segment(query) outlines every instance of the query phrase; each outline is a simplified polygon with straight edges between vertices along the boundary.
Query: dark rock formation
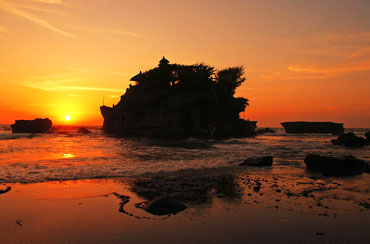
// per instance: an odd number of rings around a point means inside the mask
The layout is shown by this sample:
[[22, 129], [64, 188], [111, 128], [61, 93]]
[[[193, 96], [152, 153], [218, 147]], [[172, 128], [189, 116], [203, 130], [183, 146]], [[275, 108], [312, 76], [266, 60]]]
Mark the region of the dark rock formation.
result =
[[356, 136], [355, 134], [351, 133], [346, 133], [342, 135], [341, 135], [336, 139], [331, 140], [332, 144], [337, 145], [342, 145], [346, 147], [362, 147], [366, 145], [367, 145], [367, 141], [365, 138]]
[[368, 145], [370, 145], [370, 131], [365, 134], [365, 135]]
[[52, 121], [51, 120], [47, 118], [43, 119], [38, 118], [34, 120], [17, 120], [14, 122], [16, 123], [11, 125], [12, 131], [14, 133], [43, 133], [47, 132], [51, 129], [52, 125]]
[[268, 128], [265, 128], [261, 129], [257, 129], [256, 132], [257, 135], [269, 133], [277, 133], [272, 129]]
[[272, 166], [273, 162], [273, 157], [271, 156], [263, 156], [265, 157], [254, 158], [250, 158], [246, 159], [243, 163], [240, 164], [240, 166]]
[[328, 176], [348, 176], [358, 174], [360, 174], [368, 169], [368, 164], [364, 161], [358, 159], [351, 155], [347, 156], [339, 157], [330, 157], [311, 154], [306, 157], [304, 161], [307, 169], [313, 171], [320, 172]]
[[169, 197], [162, 197], [164, 198], [159, 198], [151, 201], [139, 204], [137, 204], [137, 207], [141, 208], [147, 212], [156, 215], [160, 216], [164, 215], [175, 214], [185, 210], [187, 207], [181, 202], [173, 198]]
[[80, 127], [78, 130], [78, 133], [84, 134], [88, 134], [92, 132], [91, 131], [84, 127]]
[[326, 133], [339, 134], [343, 134], [344, 132], [344, 128], [342, 123], [324, 122], [310, 122], [301, 121], [297, 122], [284, 122], [280, 124], [284, 127], [286, 133]]
[[104, 118], [103, 131], [121, 137], [151, 137], [174, 138], [196, 137], [215, 138], [255, 136], [256, 122], [239, 119], [239, 113], [245, 110], [249, 100], [241, 97], [234, 98], [235, 89], [244, 82], [243, 71], [242, 67], [235, 67], [217, 71], [212, 67], [203, 64], [189, 65], [170, 64], [168, 60], [162, 59], [158, 67], [139, 74], [130, 79], [136, 83], [128, 88], [117, 105], [112, 107], [102, 106], [101, 111]]

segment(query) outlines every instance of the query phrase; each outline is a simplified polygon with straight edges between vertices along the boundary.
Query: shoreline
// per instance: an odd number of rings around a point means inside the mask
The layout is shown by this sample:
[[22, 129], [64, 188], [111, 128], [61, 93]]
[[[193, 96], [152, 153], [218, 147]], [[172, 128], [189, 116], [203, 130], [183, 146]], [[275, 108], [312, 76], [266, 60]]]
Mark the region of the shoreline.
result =
[[[165, 172], [137, 177], [131, 177], [108, 179], [90, 179], [21, 184], [22, 183], [5, 184], [13, 188], [8, 192], [0, 195], [0, 212], [3, 217], [0, 221], [0, 243], [49, 243], [140, 243], [144, 242], [165, 243], [202, 243], [206, 242], [219, 243], [231, 242], [240, 243], [250, 240], [255, 243], [265, 243], [269, 242], [280, 243], [293, 242], [299, 238], [301, 243], [324, 243], [328, 242], [345, 243], [367, 243], [369, 239], [367, 224], [370, 217], [369, 206], [359, 204], [360, 199], [366, 199], [368, 190], [355, 187], [352, 192], [347, 189], [356, 186], [359, 181], [369, 182], [369, 174], [347, 178], [331, 178], [309, 175], [284, 178], [272, 169], [220, 169], [185, 170], [180, 172]], [[169, 216], [154, 216], [134, 206], [138, 203], [161, 195], [170, 195], [182, 201], [188, 207], [185, 211]], [[125, 207], [126, 215], [119, 211], [120, 200], [112, 192], [131, 197]], [[307, 189], [314, 190], [307, 194]], [[255, 189], [259, 184], [260, 190]]]

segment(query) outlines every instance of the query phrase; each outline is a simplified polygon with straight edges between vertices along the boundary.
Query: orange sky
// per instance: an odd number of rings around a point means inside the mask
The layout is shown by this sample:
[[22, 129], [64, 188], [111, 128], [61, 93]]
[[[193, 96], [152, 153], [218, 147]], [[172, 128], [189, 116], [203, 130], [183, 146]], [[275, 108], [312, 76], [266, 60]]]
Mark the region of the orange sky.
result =
[[246, 117], [258, 121], [258, 126], [279, 126], [279, 122], [293, 120], [328, 121], [344, 122], [346, 127], [370, 127], [370, 0], [334, 0], [319, 1], [283, 0], [258, 1], [238, 0], [163, 0], [159, 1], [145, 0], [0, 0], [0, 123], [11, 123], [16, 119], [29, 119], [37, 117], [49, 117], [57, 124], [67, 123], [64, 118], [70, 114], [72, 124], [100, 125], [103, 121], [99, 111], [104, 96], [107, 106], [116, 103], [129, 85], [129, 79], [140, 71], [155, 67], [163, 55], [172, 62], [191, 64], [201, 62], [220, 68], [238, 65], [245, 65], [247, 81], [239, 88], [237, 95], [247, 97], [250, 101]]

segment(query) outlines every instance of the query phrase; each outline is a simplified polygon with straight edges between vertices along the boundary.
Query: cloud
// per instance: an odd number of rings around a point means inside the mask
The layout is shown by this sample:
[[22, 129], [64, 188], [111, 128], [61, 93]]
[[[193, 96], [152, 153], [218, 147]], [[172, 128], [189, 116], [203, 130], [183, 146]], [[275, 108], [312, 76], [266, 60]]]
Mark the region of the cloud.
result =
[[284, 66], [265, 72], [261, 72], [261, 77], [265, 79], [277, 79], [281, 80], [298, 79], [324, 79], [343, 75], [351, 73], [370, 70], [370, 32], [347, 33], [343, 34], [325, 32], [327, 33], [320, 33], [304, 39], [297, 39], [295, 40], [286, 38], [281, 41], [287, 53], [293, 56], [290, 63], [286, 62]]
[[[36, 89], [39, 89], [47, 91], [101, 91], [114, 92], [118, 92], [122, 93], [122, 89], [118, 89], [102, 87], [79, 86], [57, 85], [54, 84], [54, 85], [38, 83], [33, 83], [35, 84], [29, 83], [23, 83], [24, 86]], [[76, 94], [71, 94], [69, 95], [73, 96]]]
[[98, 29], [96, 30], [104, 33], [108, 33], [122, 35], [130, 36], [134, 37], [138, 37], [142, 38], [145, 37], [141, 35], [136, 33], [126, 31], [122, 30], [106, 29]]
[[74, 72], [83, 73], [91, 73], [100, 74], [116, 76], [130, 76], [133, 74], [122, 72], [113, 71], [105, 70], [95, 70], [83, 68], [76, 68], [72, 67], [67, 69]]
[[42, 3], [53, 4], [65, 4], [64, 0], [32, 0], [30, 1]]
[[105, 88], [103, 87], [96, 87], [78, 86], [58, 86], [57, 88], [64, 90], [72, 90], [89, 91], [101, 91], [118, 92], [122, 92], [122, 89]]
[[[66, 72], [68, 73], [63, 73], [48, 75], [44, 75], [30, 78], [29, 80], [25, 80], [24, 82], [20, 82], [21, 85], [32, 88], [47, 91], [57, 91], [68, 92], [71, 97], [75, 95], [74, 91], [100, 91], [117, 93], [121, 93], [124, 91], [121, 89], [107, 87], [103, 87], [91, 85], [91, 82], [87, 83], [85, 79], [89, 78], [83, 78], [75, 72]], [[82, 69], [84, 72], [89, 70]]]
[[[42, 27], [50, 30], [61, 35], [72, 38], [78, 38], [77, 36], [71, 33], [65, 31], [54, 26], [47, 21], [40, 17], [31, 14], [23, 10], [12, 3], [4, 0], [0, 0], [0, 10], [2, 10], [10, 14], [18, 16], [28, 20]], [[51, 3], [53, 2], [52, 0]]]
[[295, 65], [291, 65], [285, 68], [279, 70], [275, 70], [267, 72], [261, 75], [262, 78], [267, 79], [289, 80], [296, 79], [324, 79], [361, 71], [370, 71], [370, 60], [367, 60], [363, 62], [354, 62], [346, 64], [334, 64], [330, 66], [301, 65], [297, 64]]
[[122, 89], [118, 89], [102, 87], [82, 86], [68, 85], [62, 84], [65, 83], [76, 83], [80, 80], [76, 79], [62, 79], [64, 80], [43, 81], [29, 82], [25, 82], [21, 84], [25, 86], [31, 88], [38, 89], [48, 91], [101, 91], [114, 92], [118, 92], [122, 93]]
[[106, 28], [108, 29], [102, 28], [84, 28], [73, 26], [71, 26], [70, 29], [71, 29], [82, 32], [89, 33], [98, 33], [111, 34], [118, 35], [129, 36], [139, 38], [145, 38], [145, 36], [141, 35], [140, 34], [124, 30], [118, 29], [112, 29]]

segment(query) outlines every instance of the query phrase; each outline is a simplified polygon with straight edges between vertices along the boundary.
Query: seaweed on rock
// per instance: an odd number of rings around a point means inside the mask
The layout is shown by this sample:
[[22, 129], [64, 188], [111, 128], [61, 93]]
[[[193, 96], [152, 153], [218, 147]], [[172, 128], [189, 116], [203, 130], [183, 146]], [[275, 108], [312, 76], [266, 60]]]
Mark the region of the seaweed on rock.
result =
[[239, 119], [239, 113], [245, 110], [249, 100], [242, 97], [234, 97], [235, 91], [245, 80], [242, 67], [234, 67], [216, 71], [213, 67], [202, 64], [189, 65], [171, 64], [164, 57], [156, 68], [142, 72], [130, 79], [136, 83], [128, 87], [118, 104], [112, 107], [102, 106], [101, 111], [104, 118], [103, 131], [120, 137], [137, 136], [171, 138], [198, 137], [215, 138], [255, 136], [256, 122]]

